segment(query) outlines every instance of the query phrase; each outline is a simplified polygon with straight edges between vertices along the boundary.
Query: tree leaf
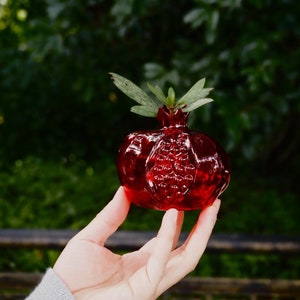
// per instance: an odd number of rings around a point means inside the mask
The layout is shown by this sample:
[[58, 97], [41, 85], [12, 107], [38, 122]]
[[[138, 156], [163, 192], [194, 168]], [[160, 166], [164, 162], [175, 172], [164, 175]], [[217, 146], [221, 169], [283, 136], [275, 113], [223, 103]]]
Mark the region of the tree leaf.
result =
[[126, 78], [114, 73], [109, 73], [112, 77], [114, 84], [125, 94], [129, 97], [134, 100], [138, 103], [144, 106], [153, 108], [157, 109], [159, 107], [158, 106], [154, 100], [144, 91], [135, 84]]

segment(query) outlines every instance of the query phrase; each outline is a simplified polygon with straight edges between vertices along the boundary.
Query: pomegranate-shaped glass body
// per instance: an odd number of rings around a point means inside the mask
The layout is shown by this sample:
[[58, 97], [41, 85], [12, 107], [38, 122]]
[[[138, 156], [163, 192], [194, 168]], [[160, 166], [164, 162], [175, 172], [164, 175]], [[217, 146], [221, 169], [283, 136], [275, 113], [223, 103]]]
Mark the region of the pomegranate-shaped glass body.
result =
[[211, 204], [228, 186], [230, 178], [230, 165], [228, 156], [220, 145], [213, 139], [202, 133], [191, 130], [187, 127], [187, 119], [189, 114], [179, 109], [173, 111], [163, 105], [158, 110], [157, 118], [161, 126], [158, 130], [135, 132], [127, 135], [119, 150], [117, 161], [117, 169], [121, 183], [124, 187], [130, 201], [138, 206], [160, 210], [166, 210], [173, 208], [180, 210], [191, 210], [202, 209]]

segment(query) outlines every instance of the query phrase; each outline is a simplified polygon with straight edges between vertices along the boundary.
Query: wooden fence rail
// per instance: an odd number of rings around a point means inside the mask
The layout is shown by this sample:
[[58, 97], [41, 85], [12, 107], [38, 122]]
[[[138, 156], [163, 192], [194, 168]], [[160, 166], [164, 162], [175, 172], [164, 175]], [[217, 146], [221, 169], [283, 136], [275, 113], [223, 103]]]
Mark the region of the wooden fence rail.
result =
[[[260, 299], [264, 300], [269, 299], [273, 299], [300, 300], [300, 279], [287, 280], [277, 279], [265, 279], [219, 278], [187, 277], [173, 287], [160, 298], [173, 300], [186, 299], [247, 299], [251, 300]], [[210, 240], [206, 251], [210, 253], [241, 253], [264, 254], [293, 255], [299, 258], [300, 252], [300, 236], [268, 236], [229, 234], [213, 234]], [[35, 229], [0, 229], [0, 254], [2, 249], [17, 249], [62, 249], [66, 244], [78, 231], [72, 230], [65, 230], [55, 229], [51, 230]], [[0, 272], [0, 300], [9, 300], [24, 299], [24, 295], [38, 283], [43, 274], [38, 273], [13, 272]], [[118, 231], [107, 241], [106, 246], [115, 251], [123, 250], [128, 251], [137, 249], [154, 236], [156, 232]], [[186, 239], [186, 232], [180, 238], [179, 244]]]
[[[206, 252], [213, 252], [240, 253], [246, 252], [251, 253], [265, 253], [300, 254], [300, 236], [277, 236], [272, 235], [268, 236], [256, 235], [226, 234], [212, 234], [207, 247]], [[0, 248], [35, 248], [62, 249], [66, 244], [77, 232], [76, 230], [46, 229], [0, 229]], [[156, 232], [146, 231], [118, 231], [108, 239], [106, 246], [113, 250], [134, 250], [139, 248], [150, 239], [155, 236]], [[184, 241], [188, 233], [183, 233], [180, 238], [179, 244]]]

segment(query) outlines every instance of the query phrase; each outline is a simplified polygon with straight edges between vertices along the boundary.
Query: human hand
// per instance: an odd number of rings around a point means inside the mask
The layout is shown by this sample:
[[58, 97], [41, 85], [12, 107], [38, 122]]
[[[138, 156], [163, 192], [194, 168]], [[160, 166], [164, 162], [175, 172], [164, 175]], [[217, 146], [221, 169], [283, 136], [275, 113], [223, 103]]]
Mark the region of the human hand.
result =
[[196, 223], [187, 239], [180, 247], [176, 248], [183, 220], [183, 213], [173, 209], [168, 210], [164, 215], [161, 226], [156, 237], [147, 242], [142, 248], [137, 251], [122, 255], [115, 254], [104, 246], [106, 239], [115, 232], [125, 219], [129, 211], [130, 203], [122, 187], [120, 187], [112, 200], [86, 227], [70, 240], [53, 267], [58, 276], [63, 280], [77, 300], [86, 299], [96, 300], [105, 299], [115, 299], [136, 300], [152, 300], [157, 298], [165, 291], [180, 280], [195, 268], [205, 249], [215, 223], [220, 205], [220, 200], [216, 200], [211, 206], [202, 211]]

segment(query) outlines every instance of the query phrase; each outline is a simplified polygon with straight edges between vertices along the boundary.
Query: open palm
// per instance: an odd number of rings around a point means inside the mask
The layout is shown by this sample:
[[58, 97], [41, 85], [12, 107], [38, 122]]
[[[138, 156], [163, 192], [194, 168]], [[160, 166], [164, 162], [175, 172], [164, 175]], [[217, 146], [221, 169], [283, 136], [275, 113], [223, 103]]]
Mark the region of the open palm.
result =
[[120, 187], [113, 199], [95, 218], [91, 223], [71, 239], [55, 264], [54, 271], [61, 277], [76, 299], [119, 299], [142, 300], [155, 299], [171, 286], [177, 282], [194, 269], [203, 253], [215, 223], [220, 201], [216, 200], [214, 204], [203, 211], [189, 236], [183, 245], [177, 248], [176, 247], [183, 220], [183, 213], [173, 209], [166, 212], [163, 218], [161, 226], [156, 237], [147, 242], [142, 248], [136, 251], [122, 255], [115, 254], [104, 246], [106, 239], [115, 232], [125, 219], [129, 211], [130, 203], [122, 187]]

